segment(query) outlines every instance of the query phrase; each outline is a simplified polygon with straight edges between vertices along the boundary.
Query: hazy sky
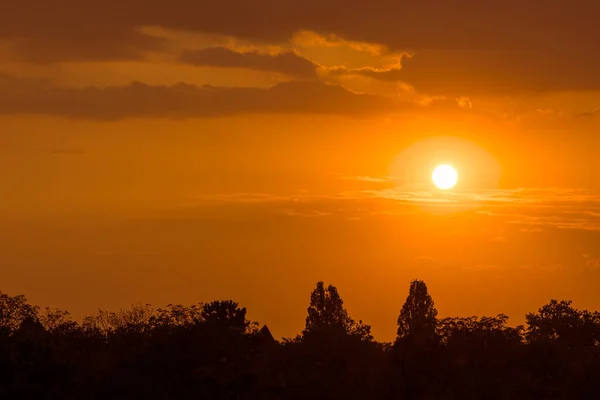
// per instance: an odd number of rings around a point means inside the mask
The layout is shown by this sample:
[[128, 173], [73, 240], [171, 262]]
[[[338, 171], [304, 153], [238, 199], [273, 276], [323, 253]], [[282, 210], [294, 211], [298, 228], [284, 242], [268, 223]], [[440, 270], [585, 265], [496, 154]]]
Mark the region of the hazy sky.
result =
[[[372, 325], [376, 339], [390, 340], [411, 279], [425, 279], [441, 316], [509, 314], [514, 325], [552, 298], [571, 299], [581, 308], [600, 308], [600, 34], [600, 2], [595, 0], [463, 1], [291, 1], [23, 0], [4, 4], [0, 19], [0, 288], [12, 295], [23, 293], [35, 304], [67, 308], [79, 317], [98, 308], [115, 309], [138, 301], [155, 305], [232, 299], [249, 308], [249, 317], [268, 324], [275, 336], [293, 336], [303, 328], [311, 290], [319, 279], [337, 286], [352, 316]], [[433, 167], [446, 162], [458, 169], [459, 183], [453, 190], [441, 192], [430, 183]]]

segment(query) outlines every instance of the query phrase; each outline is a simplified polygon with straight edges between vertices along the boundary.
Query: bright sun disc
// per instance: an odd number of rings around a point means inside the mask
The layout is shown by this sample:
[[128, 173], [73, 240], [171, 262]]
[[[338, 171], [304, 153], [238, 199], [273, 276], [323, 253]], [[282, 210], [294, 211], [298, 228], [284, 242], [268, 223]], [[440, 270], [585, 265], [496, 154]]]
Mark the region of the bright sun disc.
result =
[[432, 175], [432, 180], [436, 187], [443, 190], [450, 189], [456, 185], [458, 177], [457, 171], [451, 166], [446, 164], [444, 164], [436, 167]]

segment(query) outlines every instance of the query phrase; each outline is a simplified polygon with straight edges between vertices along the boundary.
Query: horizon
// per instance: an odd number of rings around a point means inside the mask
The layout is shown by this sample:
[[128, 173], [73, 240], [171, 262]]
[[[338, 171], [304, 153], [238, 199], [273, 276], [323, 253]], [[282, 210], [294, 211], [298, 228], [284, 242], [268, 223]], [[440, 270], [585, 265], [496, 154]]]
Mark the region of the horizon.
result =
[[[272, 334], [273, 333], [268, 321], [257, 321], [252, 318], [252, 311], [247, 309], [244, 305], [239, 303], [234, 299], [218, 299], [192, 304], [176, 304], [172, 303], [160, 305], [138, 302], [122, 308], [113, 310], [107, 310], [101, 308], [78, 317], [65, 310], [49, 306], [31, 304], [37, 311], [41, 322], [45, 317], [46, 313], [55, 312], [67, 312], [63, 317], [65, 322], [73, 322], [83, 329], [90, 329], [85, 324], [88, 318], [97, 318], [104, 313], [108, 315], [134, 314], [136, 309], [143, 309], [145, 314], [147, 313], [147, 318], [151, 320], [153, 316], [158, 316], [164, 310], [168, 310], [173, 307], [182, 307], [189, 310], [195, 307], [201, 309], [206, 305], [217, 303], [233, 302], [239, 309], [243, 309], [250, 325], [255, 324], [257, 330], [265, 328]], [[506, 317], [505, 328], [524, 328], [526, 324], [526, 315], [522, 316], [523, 323], [515, 323], [511, 316], [501, 312], [493, 315], [442, 315], [437, 312], [437, 319], [439, 326], [444, 326], [447, 319], [467, 319], [474, 318], [478, 320], [489, 318]], [[369, 332], [373, 332], [373, 327], [359, 316], [353, 315], [345, 303], [343, 293], [334, 285], [330, 283], [325, 283], [325, 287], [332, 287], [340, 294], [341, 304], [344, 310], [348, 311], [348, 316], [354, 321], [369, 327]], [[560, 302], [568, 302], [573, 309], [578, 310], [578, 305], [567, 299], [548, 299], [548, 301], [526, 314], [538, 314], [542, 308], [555, 301]], [[280, 341], [293, 340], [306, 332], [307, 325], [294, 334], [283, 336], [273, 335], [274, 339]], [[21, 295], [26, 297], [22, 300], [27, 301], [26, 294], [3, 293], [0, 289], [0, 294], [15, 297]], [[373, 342], [392, 343], [395, 340], [381, 340], [374, 336], [372, 338]], [[439, 306], [433, 297], [433, 307], [437, 310]], [[594, 310], [580, 309], [581, 312], [598, 312]], [[413, 278], [409, 286], [416, 282], [424, 282]], [[310, 300], [306, 309], [310, 310], [313, 306]], [[112, 322], [114, 329], [119, 327], [118, 322]], [[409, 299], [411, 293], [407, 289], [406, 294]], [[317, 287], [325, 282], [319, 280]], [[402, 303], [403, 305], [409, 300], [405, 299]], [[398, 307], [399, 311], [397, 315], [401, 312], [401, 307]], [[525, 329], [520, 335], [525, 335]], [[396, 337], [396, 333], [389, 336]], [[309, 323], [305, 321], [302, 325]]]

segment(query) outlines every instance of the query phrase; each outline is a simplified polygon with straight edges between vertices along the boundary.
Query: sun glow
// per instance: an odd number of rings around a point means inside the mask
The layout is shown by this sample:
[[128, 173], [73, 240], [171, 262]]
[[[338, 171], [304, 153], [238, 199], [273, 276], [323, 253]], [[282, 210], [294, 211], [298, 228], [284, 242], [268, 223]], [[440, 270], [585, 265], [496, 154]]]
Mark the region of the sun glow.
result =
[[453, 188], [456, 184], [458, 179], [458, 174], [456, 170], [452, 166], [445, 164], [436, 167], [433, 172], [432, 176], [433, 184], [440, 189], [445, 190]]

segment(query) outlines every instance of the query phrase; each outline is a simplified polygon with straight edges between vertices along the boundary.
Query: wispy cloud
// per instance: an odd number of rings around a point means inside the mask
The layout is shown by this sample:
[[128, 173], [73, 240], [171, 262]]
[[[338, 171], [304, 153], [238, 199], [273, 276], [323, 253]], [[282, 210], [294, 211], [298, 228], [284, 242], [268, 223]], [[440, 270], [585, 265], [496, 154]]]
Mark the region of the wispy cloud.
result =
[[550, 204], [554, 206], [558, 204], [565, 204], [593, 202], [600, 206], [600, 197], [580, 189], [548, 188], [529, 188], [503, 189], [479, 191], [462, 191], [458, 190], [446, 191], [419, 190], [410, 190], [389, 188], [377, 191], [370, 190], [353, 193], [360, 197], [376, 197], [407, 202], [422, 203], [426, 202], [437, 203], [461, 203], [497, 204], [501, 203], [526, 205], [531, 204], [539, 205]]
[[558, 263], [550, 263], [546, 264], [534, 263], [523, 264], [517, 265], [517, 268], [530, 271], [539, 272], [554, 272], [561, 271], [565, 269], [565, 265]]
[[368, 182], [381, 183], [385, 183], [389, 182], [394, 179], [394, 177], [384, 176], [386, 177], [382, 177], [360, 176], [347, 176], [342, 179], [349, 180]]
[[331, 215], [331, 213], [318, 210], [310, 210], [306, 211], [302, 210], [284, 210], [283, 214], [294, 217], [320, 217], [327, 216]]
[[[486, 218], [497, 218], [504, 223], [517, 226], [520, 231], [529, 233], [540, 232], [547, 228], [596, 231], [600, 231], [600, 196], [580, 189], [546, 188], [518, 188], [520, 189], [494, 190], [475, 192], [457, 191], [447, 192], [420, 190], [408, 190], [392, 189], [347, 191], [332, 195], [322, 195], [303, 192], [291, 195], [276, 195], [265, 193], [237, 193], [205, 195], [196, 198], [199, 203], [213, 202], [247, 204], [268, 204], [279, 212], [292, 216], [315, 216], [336, 215], [348, 218], [362, 218], [380, 216], [399, 216], [421, 212], [427, 212], [429, 205], [438, 213], [450, 215], [458, 210], [463, 211]], [[348, 178], [361, 181], [380, 183], [387, 182], [387, 178], [361, 177]], [[505, 241], [505, 235], [500, 235], [492, 239], [497, 242]]]
[[276, 202], [287, 201], [291, 198], [283, 196], [279, 196], [265, 193], [224, 193], [222, 194], [210, 194], [197, 196], [197, 200], [201, 202], [204, 201], [235, 202], [240, 203], [257, 203]]
[[526, 225], [526, 229], [530, 232], [538, 231], [545, 227], [550, 227], [562, 229], [571, 229], [600, 231], [600, 196], [581, 189], [549, 188], [519, 188], [513, 189], [478, 191], [469, 192], [465, 191], [442, 192], [438, 191], [388, 189], [363, 191], [359, 193], [345, 194], [357, 198], [373, 197], [382, 199], [393, 200], [402, 203], [420, 205], [450, 205], [470, 209], [474, 209], [476, 213], [493, 217], [501, 217], [506, 223], [513, 224]]
[[587, 254], [583, 254], [582, 257], [584, 258], [586, 267], [589, 270], [595, 271], [600, 269], [600, 257], [592, 257]]
[[502, 271], [506, 268], [500, 266], [489, 264], [476, 264], [474, 265], [470, 265], [462, 267], [462, 269], [466, 271], [483, 272], [485, 271], [490, 272], [497, 272]]
[[595, 109], [577, 114], [577, 116], [591, 117], [595, 116], [600, 115], [600, 107], [595, 108]]

